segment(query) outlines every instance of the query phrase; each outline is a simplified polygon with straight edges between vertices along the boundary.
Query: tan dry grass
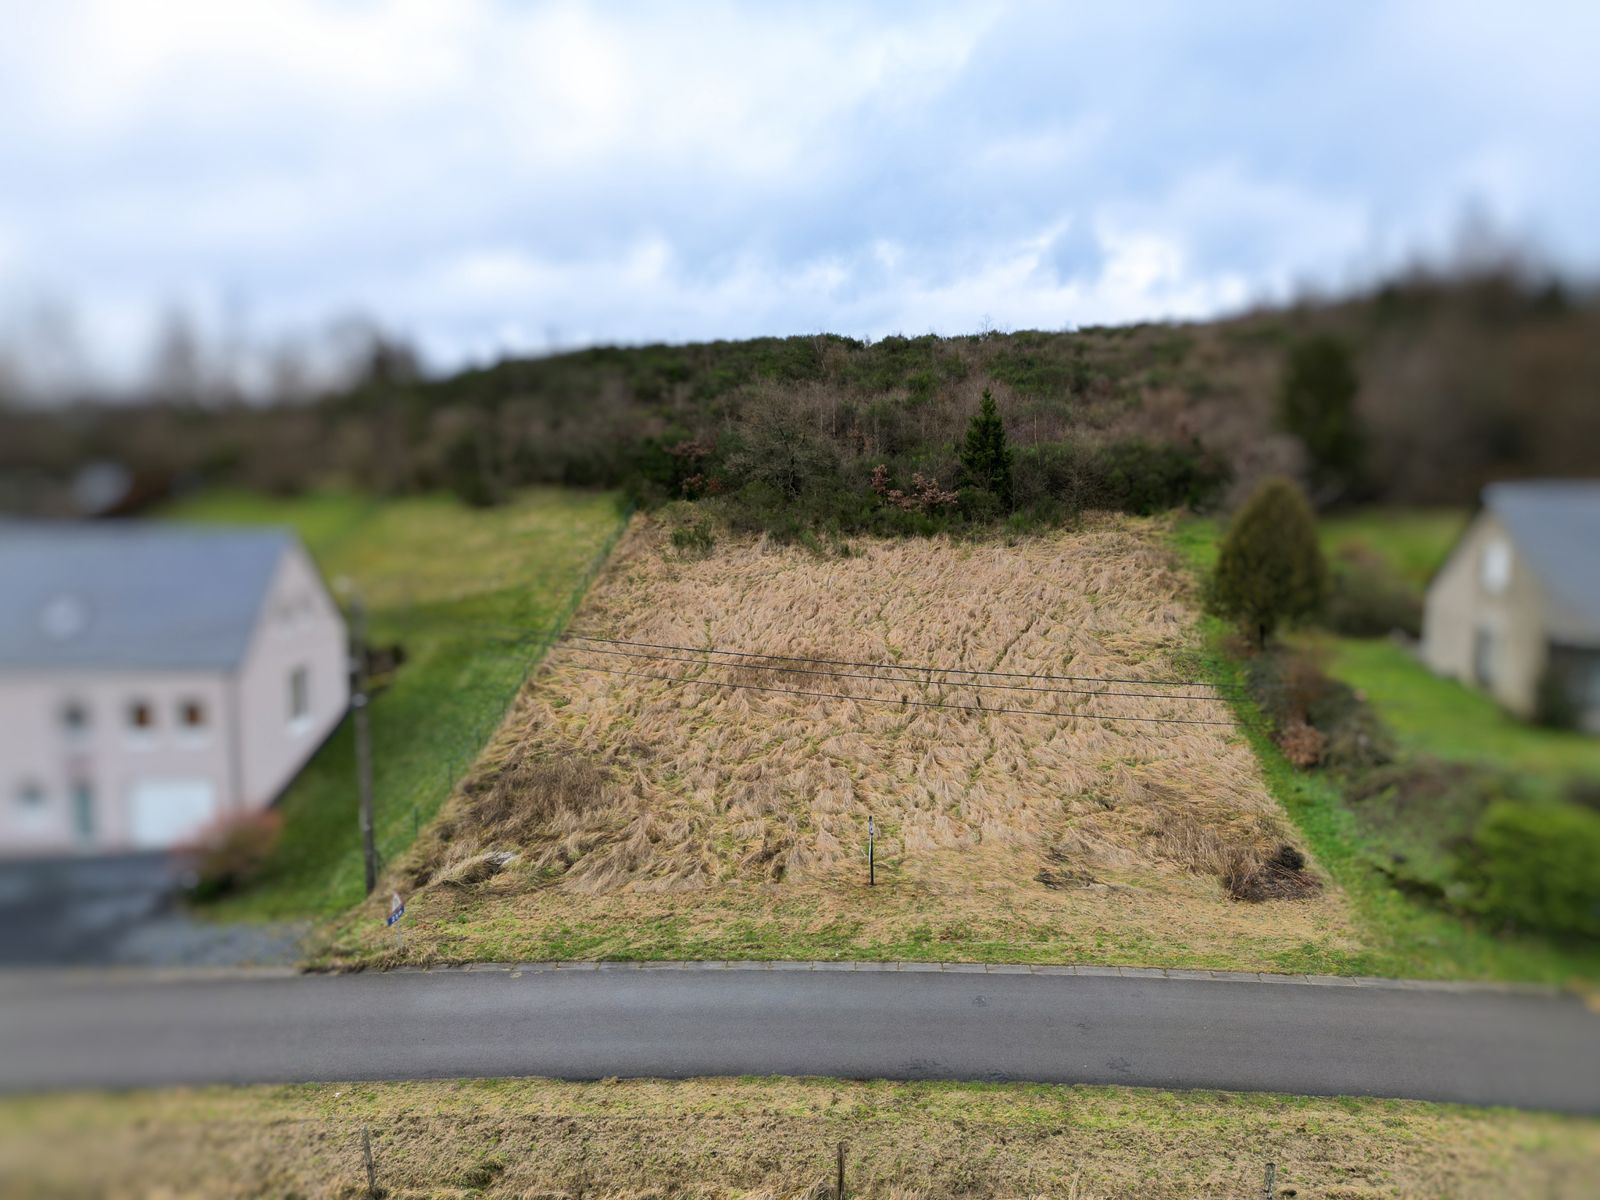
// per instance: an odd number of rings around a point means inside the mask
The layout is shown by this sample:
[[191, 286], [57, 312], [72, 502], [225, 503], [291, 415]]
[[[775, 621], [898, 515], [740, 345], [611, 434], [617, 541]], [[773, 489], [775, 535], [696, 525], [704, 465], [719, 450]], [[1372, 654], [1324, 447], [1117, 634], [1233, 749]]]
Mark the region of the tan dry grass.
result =
[[[1221, 879], [1248, 875], [1292, 837], [1243, 739], [1231, 728], [1093, 720], [1097, 715], [1228, 719], [1227, 706], [1188, 699], [1044, 694], [881, 679], [836, 679], [799, 672], [826, 669], [811, 661], [782, 672], [610, 655], [570, 642], [555, 649], [518, 701], [484, 759], [406, 866], [406, 882], [435, 893], [458, 866], [492, 850], [520, 856], [476, 899], [537, 922], [700, 918], [751, 903], [762, 920], [785, 898], [804, 896], [812, 913], [866, 923], [858, 934], [893, 943], [924, 923], [928, 899], [950, 920], [975, 921], [987, 940], [1039, 940], [1010, 917], [1020, 904], [1070, 918], [1072, 912], [1181, 940], [1189, 929], [1226, 959], [1216, 934], [1242, 923], [1260, 945], [1353, 947], [1341, 899], [1332, 894], [1251, 914], [1227, 899]], [[1080, 530], [997, 544], [861, 540], [850, 557], [826, 557], [760, 540], [721, 543], [703, 559], [670, 555], [661, 525], [638, 518], [574, 624], [577, 631], [633, 641], [862, 662], [928, 663], [1032, 674], [1169, 679], [1195, 635], [1183, 584], [1146, 522], [1103, 518]], [[906, 904], [877, 895], [865, 906], [857, 898], [868, 814], [876, 817], [884, 888]], [[720, 687], [710, 681], [887, 698], [891, 705]], [[900, 699], [1024, 710], [1030, 715], [901, 707]], [[1092, 683], [1057, 686], [1194, 695], [1210, 691]], [[454, 926], [471, 925], [472, 902], [439, 896]], [[488, 951], [422, 940], [418, 950], [452, 958]], [[590, 669], [707, 680], [678, 686]], [[1109, 914], [1092, 893], [1113, 893]]]
[[602, 1200], [681, 1197], [830, 1200], [835, 1147], [846, 1141], [848, 1195], [889, 1200], [1052, 1196], [1078, 1199], [1259, 1196], [1265, 1161], [1277, 1163], [1280, 1195], [1322, 1200], [1392, 1197], [1587, 1197], [1600, 1159], [1600, 1124], [1589, 1120], [1408, 1102], [1043, 1086], [859, 1083], [823, 1080], [710, 1080], [573, 1083], [505, 1080], [187, 1090], [0, 1100], [0, 1197], [364, 1197], [361, 1128], [370, 1127], [379, 1185], [389, 1199], [472, 1196]]

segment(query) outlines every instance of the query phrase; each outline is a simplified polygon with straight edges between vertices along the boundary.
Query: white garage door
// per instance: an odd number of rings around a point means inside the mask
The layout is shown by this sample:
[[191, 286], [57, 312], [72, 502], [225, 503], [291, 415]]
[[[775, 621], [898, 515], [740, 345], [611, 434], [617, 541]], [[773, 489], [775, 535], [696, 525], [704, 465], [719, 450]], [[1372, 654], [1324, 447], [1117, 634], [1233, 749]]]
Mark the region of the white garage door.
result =
[[190, 840], [211, 822], [217, 812], [215, 790], [207, 780], [147, 780], [135, 785], [130, 796], [130, 839], [136, 847], [149, 849], [169, 848]]

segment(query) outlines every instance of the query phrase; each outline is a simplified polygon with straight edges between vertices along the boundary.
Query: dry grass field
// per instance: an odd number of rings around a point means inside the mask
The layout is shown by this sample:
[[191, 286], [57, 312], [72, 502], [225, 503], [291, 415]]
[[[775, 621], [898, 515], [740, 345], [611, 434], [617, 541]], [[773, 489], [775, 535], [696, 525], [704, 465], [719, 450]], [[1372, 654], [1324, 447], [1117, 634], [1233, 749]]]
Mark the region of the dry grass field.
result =
[[[675, 549], [668, 519], [638, 518], [573, 623], [576, 632], [635, 643], [789, 656], [784, 661], [576, 641], [560, 644], [523, 692], [481, 761], [391, 880], [410, 899], [403, 953], [367, 906], [334, 928], [321, 958], [328, 963], [578, 957], [877, 957], [1099, 962], [1300, 971], [1349, 969], [1362, 950], [1343, 899], [1313, 863], [1294, 870], [1296, 838], [1263, 784], [1253, 754], [1208, 686], [1179, 686], [1195, 640], [1193, 605], [1151, 522], [1100, 518], [1075, 531], [983, 544], [934, 539], [853, 542], [848, 555], [725, 538], [706, 554]], [[838, 665], [844, 663], [930, 664], [990, 671], [1011, 690], [974, 687], [975, 677]], [[878, 885], [867, 888], [867, 818], [877, 827]]]
[[379, 1194], [389, 1199], [475, 1196], [553, 1200], [639, 1200], [683, 1197], [832, 1200], [838, 1143], [846, 1142], [846, 1195], [887, 1200], [1052, 1196], [1074, 1200], [1260, 1196], [1265, 1162], [1277, 1164], [1277, 1195], [1305, 1200], [1375, 1200], [1382, 1197], [1587, 1198], [1600, 1160], [1600, 1123], [1572, 1118], [1406, 1102], [1108, 1088], [781, 1080], [611, 1081], [578, 1085], [533, 1079], [400, 1084], [344, 1084], [74, 1095], [0, 1101], [0, 1198], [294, 1196], [317, 1200], [368, 1196], [360, 1133], [369, 1128]]

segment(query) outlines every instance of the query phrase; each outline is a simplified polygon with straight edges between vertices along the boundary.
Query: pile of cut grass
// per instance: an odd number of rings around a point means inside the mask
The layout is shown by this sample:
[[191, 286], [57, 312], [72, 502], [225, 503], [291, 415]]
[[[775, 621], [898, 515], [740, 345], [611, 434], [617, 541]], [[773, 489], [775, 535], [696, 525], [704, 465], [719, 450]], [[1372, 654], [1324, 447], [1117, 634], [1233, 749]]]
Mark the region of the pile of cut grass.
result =
[[[848, 556], [825, 556], [756, 539], [726, 541], [691, 559], [674, 553], [664, 522], [638, 519], [574, 623], [578, 631], [636, 642], [801, 657], [774, 673], [746, 659], [711, 667], [674, 652], [563, 643], [524, 692], [482, 760], [397, 874], [402, 890], [415, 889], [408, 959], [608, 957], [886, 957], [1086, 961], [1296, 970], [1355, 969], [1359, 951], [1337, 893], [1315, 894], [1314, 865], [1297, 900], [1243, 905], [1227, 889], [1247, 892], [1294, 838], [1235, 729], [1177, 722], [1231, 719], [1210, 689], [1114, 683], [1185, 677], [1195, 617], [1153, 523], [1108, 517], [1076, 531], [996, 543], [860, 540]], [[1070, 693], [981, 690], [955, 682], [823, 677], [824, 660], [926, 664], [1073, 677]], [[361, 912], [336, 931], [326, 956], [332, 962], [391, 961], [395, 952]], [[867, 817], [877, 826], [878, 887], [865, 888]], [[679, 687], [649, 676], [697, 679]]]
[[366, 1196], [361, 1130], [369, 1128], [377, 1185], [391, 1198], [465, 1196], [636, 1200], [644, 1196], [824, 1200], [832, 1195], [838, 1144], [846, 1143], [847, 1195], [902, 1200], [1055, 1196], [1075, 1199], [1260, 1195], [1265, 1163], [1275, 1163], [1279, 1196], [1328, 1197], [1587, 1197], [1600, 1161], [1600, 1124], [1592, 1120], [1401, 1101], [1019, 1085], [700, 1079], [587, 1083], [507, 1080], [183, 1090], [0, 1100], [0, 1197], [293, 1195], [314, 1198]]

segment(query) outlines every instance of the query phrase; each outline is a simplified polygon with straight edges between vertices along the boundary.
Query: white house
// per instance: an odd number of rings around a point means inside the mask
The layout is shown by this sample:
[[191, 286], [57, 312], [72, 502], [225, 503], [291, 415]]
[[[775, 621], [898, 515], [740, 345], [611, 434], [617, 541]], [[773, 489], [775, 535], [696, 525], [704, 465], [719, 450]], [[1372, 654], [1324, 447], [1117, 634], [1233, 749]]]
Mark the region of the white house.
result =
[[345, 624], [310, 558], [293, 534], [276, 530], [202, 527], [150, 522], [0, 522], [0, 855], [157, 849], [182, 845], [213, 822], [268, 807], [344, 715], [349, 700]]
[[1430, 584], [1424, 612], [1423, 658], [1434, 671], [1461, 679], [1490, 693], [1507, 709], [1526, 718], [1538, 712], [1543, 689], [1559, 689], [1579, 726], [1600, 734], [1600, 481], [1538, 481], [1494, 484], [1485, 489], [1480, 510]]

